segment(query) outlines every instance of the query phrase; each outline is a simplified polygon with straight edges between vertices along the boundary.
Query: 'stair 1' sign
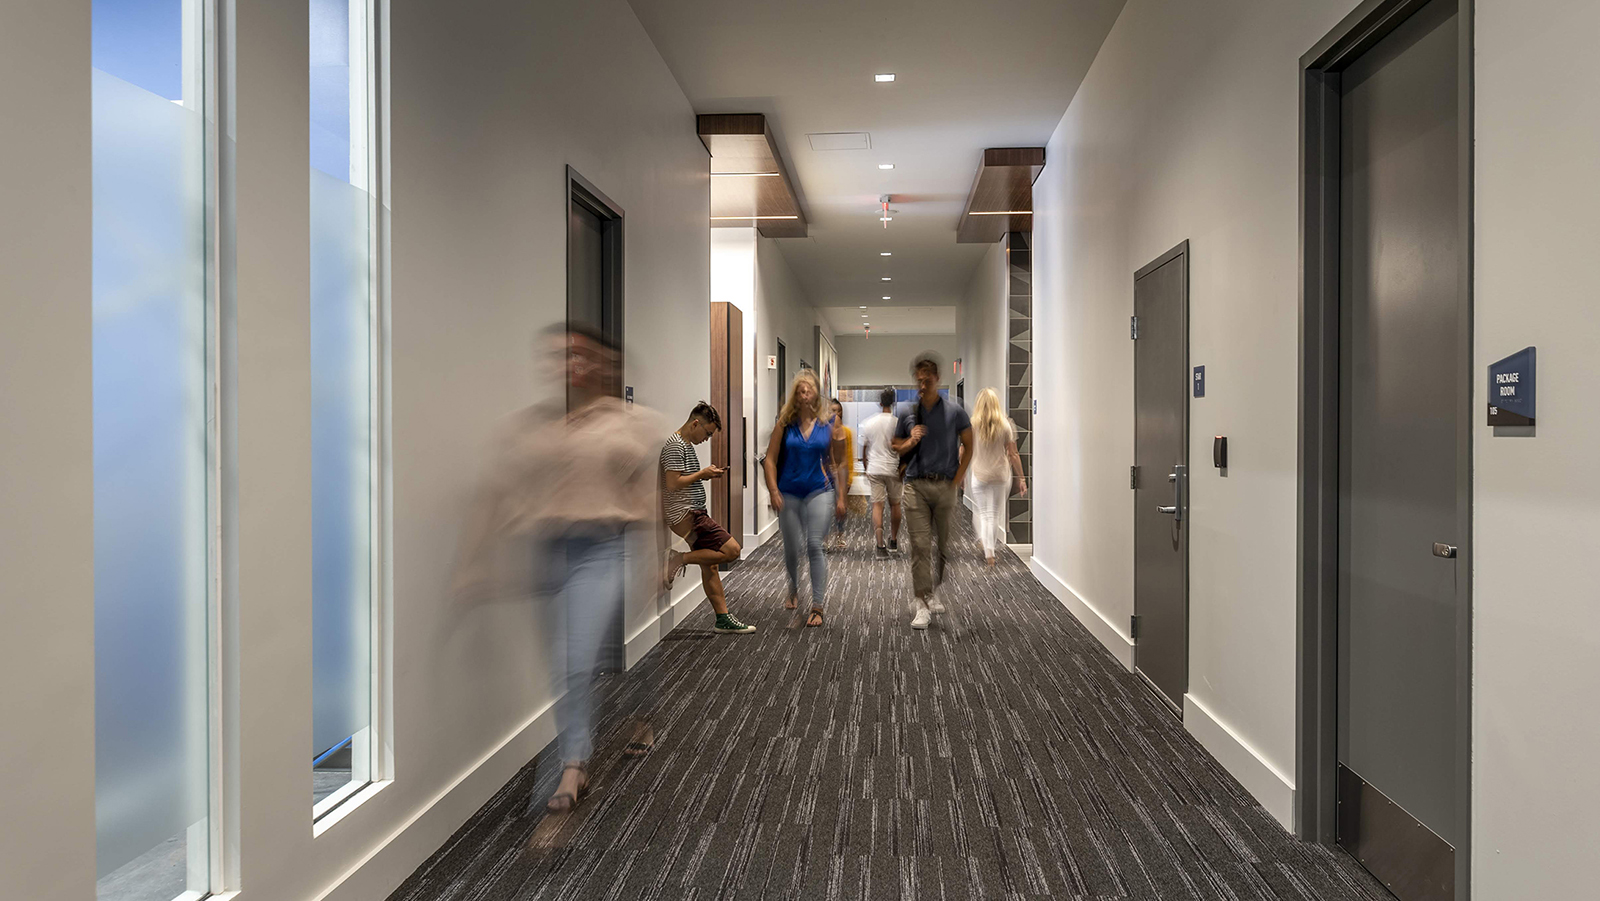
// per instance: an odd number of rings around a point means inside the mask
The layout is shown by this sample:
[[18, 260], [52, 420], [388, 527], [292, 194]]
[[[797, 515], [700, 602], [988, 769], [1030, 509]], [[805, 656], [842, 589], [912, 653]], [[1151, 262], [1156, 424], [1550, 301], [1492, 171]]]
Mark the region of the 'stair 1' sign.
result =
[[1531, 346], [1489, 365], [1488, 370], [1487, 424], [1491, 426], [1534, 426], [1536, 419], [1536, 348]]

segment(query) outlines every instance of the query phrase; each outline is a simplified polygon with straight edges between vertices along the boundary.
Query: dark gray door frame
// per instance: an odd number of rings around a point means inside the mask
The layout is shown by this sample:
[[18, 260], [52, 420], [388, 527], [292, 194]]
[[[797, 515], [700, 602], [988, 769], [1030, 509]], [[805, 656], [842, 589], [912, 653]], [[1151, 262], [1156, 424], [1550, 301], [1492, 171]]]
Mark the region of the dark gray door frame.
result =
[[566, 184], [565, 198], [567, 221], [570, 221], [573, 204], [580, 204], [590, 212], [598, 216], [602, 223], [602, 263], [604, 271], [602, 289], [607, 309], [616, 319], [606, 330], [617, 345], [619, 352], [624, 348], [625, 332], [625, 211], [568, 164], [565, 168]]
[[[1190, 366], [1190, 272], [1189, 239], [1184, 240], [1136, 271], [1133, 281], [1136, 285], [1141, 279], [1180, 257], [1182, 266], [1181, 343], [1183, 358], [1182, 367], [1185, 377], [1181, 446], [1183, 450], [1183, 465], [1188, 471], [1191, 418], [1191, 392], [1188, 381]], [[1190, 630], [1190, 591], [1189, 544], [1185, 536], [1183, 547], [1184, 576], [1183, 581], [1185, 645], [1187, 649]], [[1137, 638], [1135, 634], [1135, 671], [1143, 679], [1154, 695], [1173, 711], [1181, 720], [1183, 716], [1182, 702], [1175, 703], [1149, 677], [1139, 670]], [[1188, 508], [1192, 481], [1186, 474], [1181, 494], [1183, 529], [1190, 529]], [[1138, 447], [1137, 408], [1138, 399], [1136, 395], [1134, 445]], [[1135, 618], [1139, 615], [1136, 595], [1135, 600]], [[1188, 682], [1185, 671], [1184, 690], [1186, 694]], [[1154, 478], [1160, 474], [1151, 473], [1149, 477]], [[1136, 493], [1134, 503], [1139, 503]]]
[[[1301, 838], [1329, 845], [1336, 841], [1337, 686], [1340, 295], [1340, 72], [1430, 0], [1365, 0], [1301, 60], [1301, 272], [1298, 535], [1296, 831]], [[1456, 890], [1458, 901], [1470, 898], [1471, 750], [1471, 543], [1473, 382], [1473, 0], [1457, 0], [1459, 19], [1459, 165], [1460, 327], [1455, 338], [1460, 369], [1457, 375], [1457, 534], [1461, 536], [1457, 586], [1457, 807]]]

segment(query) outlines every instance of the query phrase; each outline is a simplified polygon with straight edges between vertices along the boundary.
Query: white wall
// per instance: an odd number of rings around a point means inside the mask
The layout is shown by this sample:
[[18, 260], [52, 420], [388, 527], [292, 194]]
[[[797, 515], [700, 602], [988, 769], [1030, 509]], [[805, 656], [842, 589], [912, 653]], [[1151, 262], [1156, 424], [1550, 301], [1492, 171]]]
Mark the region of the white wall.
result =
[[61, 901], [93, 898], [95, 880], [92, 387], [91, 382], [91, 200], [89, 4], [20, 0], [0, 12], [0, 121], [8, 123], [8, 138], [0, 144], [0, 268], [0, 418], [6, 433], [0, 444], [0, 679], [0, 892], [7, 897]]
[[939, 354], [943, 361], [942, 373], [945, 384], [954, 390], [955, 378], [952, 373], [952, 362], [960, 354], [956, 335], [896, 335], [838, 337], [835, 341], [840, 360], [840, 386], [911, 385], [910, 363], [919, 354], [931, 350]]
[[1163, 0], [1129, 0], [1047, 147], [1047, 164], [1034, 189], [1035, 384], [1039, 410], [1035, 428], [1035, 558], [1047, 578], [1124, 662], [1131, 660], [1126, 627], [1133, 610], [1132, 508], [1127, 481], [1133, 438], [1132, 347], [1128, 334], [1134, 271], [1186, 238], [1191, 242], [1191, 350], [1193, 363], [1207, 365], [1208, 397], [1192, 402], [1191, 461], [1208, 460], [1210, 435], [1229, 435], [1231, 458], [1227, 479], [1208, 466], [1193, 467], [1190, 548], [1190, 699], [1186, 720], [1199, 738], [1282, 823], [1291, 821], [1295, 749], [1295, 538], [1297, 327], [1298, 58], [1351, 10], [1351, 0], [1220, 0], [1205, 5]]
[[1008, 285], [1006, 244], [1003, 240], [990, 246], [971, 276], [958, 311], [958, 356], [962, 359], [967, 399], [974, 400], [983, 387], [992, 387], [1005, 399], [1009, 375], [1007, 365], [1008, 335]]
[[[641, 403], [679, 414], [708, 391], [708, 155], [696, 137], [693, 111], [624, 0], [602, 0], [565, 7], [494, 0], [465, 8], [417, 0], [394, 0], [392, 39], [392, 376], [393, 598], [392, 602], [393, 776], [314, 837], [309, 777], [311, 707], [308, 38], [304, 5], [237, 0], [237, 393], [232, 402], [237, 438], [237, 602], [227, 610], [227, 720], [230, 853], [236, 853], [243, 896], [254, 901], [383, 898], [551, 737], [549, 681], [539, 658], [531, 611], [519, 604], [456, 608], [444, 597], [459, 527], [487, 436], [499, 417], [556, 389], [535, 382], [529, 339], [565, 313], [565, 165], [570, 163], [627, 211], [627, 377]], [[0, 312], [0, 363], [8, 440], [0, 444], [0, 552], [7, 628], [0, 630], [0, 776], [6, 783], [0, 829], [1, 894], [45, 901], [84, 901], [94, 890], [89, 7], [28, 0], [5, 10], [0, 47], [0, 114], [19, 135], [0, 146], [0, 259], [8, 291]], [[658, 631], [653, 595], [631, 597], [628, 624], [646, 647]], [[594, 46], [608, 48], [608, 66], [590, 66]]]
[[[779, 385], [786, 389], [803, 360], [815, 366], [815, 329], [821, 322], [820, 314], [802, 287], [774, 239], [756, 237], [756, 396], [751, 415], [751, 437], [757, 441], [755, 456], [764, 455], [778, 410]], [[776, 522], [776, 517], [769, 505], [764, 478], [757, 472], [752, 482], [756, 516], [754, 528], [758, 533]], [[767, 356], [776, 354], [779, 339], [786, 345], [786, 371], [782, 373], [766, 369]], [[832, 339], [831, 330], [824, 330]]]
[[[1593, 394], [1600, 381], [1600, 303], [1591, 268], [1600, 240], [1600, 177], [1600, 73], [1587, 64], [1600, 28], [1600, 6], [1588, 0], [1478, 0], [1476, 86], [1476, 317], [1478, 392], [1474, 409], [1474, 897], [1483, 901], [1586, 898], [1594, 895], [1593, 861], [1600, 842], [1600, 772], [1595, 762], [1600, 736], [1593, 700], [1600, 687], [1600, 608], [1592, 563], [1600, 538], [1600, 487], [1592, 474], [1600, 441]], [[1486, 365], [1531, 344], [1539, 349], [1537, 437], [1495, 437], [1484, 423]]]
[[[756, 242], [759, 236], [754, 228], [714, 228], [710, 230], [711, 252], [711, 289], [713, 301], [730, 303], [741, 310], [743, 329], [743, 407], [749, 427], [744, 432], [747, 487], [743, 494], [743, 517], [746, 533], [738, 537], [743, 548], [751, 551], [760, 543], [756, 514], [758, 490], [756, 486], [761, 477], [756, 461], [759, 452], [753, 404], [756, 398], [758, 367], [765, 368], [766, 353], [757, 354], [756, 263]], [[709, 451], [702, 450], [702, 457], [709, 463]]]

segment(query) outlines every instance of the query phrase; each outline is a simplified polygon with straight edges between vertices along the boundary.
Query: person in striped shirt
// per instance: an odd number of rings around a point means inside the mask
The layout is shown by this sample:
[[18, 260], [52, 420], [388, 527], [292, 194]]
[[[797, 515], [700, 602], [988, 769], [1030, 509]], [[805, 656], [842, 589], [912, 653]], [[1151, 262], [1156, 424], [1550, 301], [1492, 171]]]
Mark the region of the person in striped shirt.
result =
[[682, 427], [669, 436], [660, 454], [663, 510], [667, 526], [691, 545], [687, 553], [670, 551], [667, 569], [668, 585], [686, 565], [699, 565], [708, 602], [716, 614], [715, 631], [725, 633], [748, 633], [756, 631], [756, 627], [743, 623], [730, 614], [718, 566], [738, 560], [742, 549], [735, 538], [709, 515], [704, 481], [725, 476], [727, 469], [711, 465], [701, 467], [694, 446], [706, 442], [721, 426], [720, 413], [710, 404], [703, 401], [695, 406]]

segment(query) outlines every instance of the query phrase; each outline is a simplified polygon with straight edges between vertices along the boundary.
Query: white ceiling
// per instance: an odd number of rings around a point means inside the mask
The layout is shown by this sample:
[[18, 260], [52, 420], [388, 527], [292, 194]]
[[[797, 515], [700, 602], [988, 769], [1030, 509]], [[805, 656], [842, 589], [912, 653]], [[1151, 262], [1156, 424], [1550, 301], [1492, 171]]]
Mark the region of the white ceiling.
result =
[[[808, 238], [778, 239], [779, 246], [817, 307], [939, 306], [957, 304], [985, 246], [955, 244], [955, 229], [985, 147], [1045, 145], [1125, 0], [630, 0], [635, 11], [698, 113], [764, 113], [793, 176], [810, 224]], [[815, 151], [808, 133], [867, 132], [872, 146], [867, 150]], [[893, 194], [894, 222], [879, 223], [878, 196]], [[894, 84], [876, 84], [872, 76], [882, 71], [897, 74]], [[892, 172], [876, 168], [887, 161], [896, 164]], [[879, 278], [893, 276], [892, 291]]]
[[[837, 336], [860, 336], [864, 334], [863, 323], [870, 323], [872, 335], [943, 335], [956, 333], [956, 307], [948, 305], [930, 306], [891, 306], [881, 304], [862, 311], [858, 306], [826, 306], [819, 309]], [[868, 313], [868, 318], [862, 319], [861, 313]]]

